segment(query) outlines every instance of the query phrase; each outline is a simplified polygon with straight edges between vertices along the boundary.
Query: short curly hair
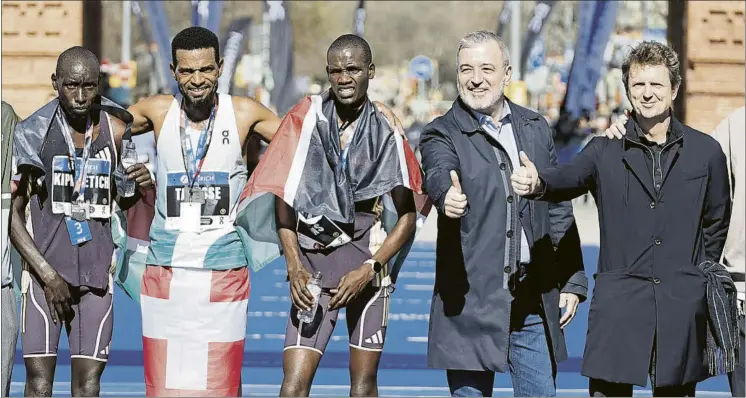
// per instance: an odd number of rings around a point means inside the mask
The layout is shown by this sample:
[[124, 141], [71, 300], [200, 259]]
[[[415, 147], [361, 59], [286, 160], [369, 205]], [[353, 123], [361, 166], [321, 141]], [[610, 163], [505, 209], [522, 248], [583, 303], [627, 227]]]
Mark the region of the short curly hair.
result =
[[628, 84], [629, 76], [629, 72], [632, 65], [645, 66], [664, 66], [668, 69], [671, 86], [674, 90], [680, 86], [682, 79], [680, 72], [680, 63], [678, 55], [673, 49], [661, 43], [653, 41], [643, 41], [629, 53], [622, 66], [623, 80], [625, 87], [629, 90]]
[[217, 63], [220, 60], [219, 45], [218, 37], [210, 30], [202, 27], [194, 26], [185, 29], [179, 32], [173, 39], [171, 43], [172, 57], [173, 64], [176, 65], [176, 54], [177, 50], [187, 50], [214, 49], [215, 59]]

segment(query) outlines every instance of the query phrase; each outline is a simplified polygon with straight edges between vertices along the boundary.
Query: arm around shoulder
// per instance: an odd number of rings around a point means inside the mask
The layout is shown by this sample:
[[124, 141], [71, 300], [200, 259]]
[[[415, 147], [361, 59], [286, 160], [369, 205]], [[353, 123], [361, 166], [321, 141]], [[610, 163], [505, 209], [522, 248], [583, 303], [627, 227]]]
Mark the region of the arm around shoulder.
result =
[[246, 134], [247, 137], [251, 132], [255, 132], [261, 136], [264, 141], [270, 142], [279, 127], [281, 122], [281, 118], [269, 109], [257, 101], [253, 99], [245, 97], [232, 97], [237, 114], [237, 120], [244, 120], [245, 126], [239, 126], [239, 128], [246, 131], [239, 131], [240, 135]]
[[374, 100], [374, 104], [378, 110], [378, 111], [382, 113], [389, 123], [392, 128], [401, 135], [405, 136], [405, 132], [404, 128], [399, 119], [392, 110], [382, 103]]
[[604, 149], [610, 139], [603, 137], [594, 137], [583, 149], [581, 152], [574, 156], [572, 160], [567, 163], [560, 166], [553, 167], [539, 171], [542, 192], [537, 199], [546, 201], [559, 202], [571, 200], [587, 192], [592, 184], [596, 174], [597, 164]]
[[154, 121], [164, 119], [170, 107], [174, 97], [170, 95], [155, 95], [157, 96], [147, 97], [142, 99], [127, 109], [133, 117], [131, 131], [133, 135], [143, 134], [154, 130]]

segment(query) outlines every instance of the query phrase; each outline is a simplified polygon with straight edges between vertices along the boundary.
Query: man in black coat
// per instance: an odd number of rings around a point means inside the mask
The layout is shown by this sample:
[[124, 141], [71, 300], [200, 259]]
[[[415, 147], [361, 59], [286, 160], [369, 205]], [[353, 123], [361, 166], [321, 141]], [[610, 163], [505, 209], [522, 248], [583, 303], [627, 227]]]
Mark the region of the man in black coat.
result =
[[492, 32], [481, 31], [467, 34], [458, 45], [458, 80], [459, 98], [448, 113], [426, 126], [422, 135], [421, 148], [426, 190], [439, 211], [436, 262], [436, 278], [431, 309], [428, 348], [428, 366], [447, 370], [448, 384], [453, 395], [491, 396], [495, 372], [510, 370], [515, 394], [521, 396], [555, 396], [556, 363], [568, 358], [562, 329], [573, 318], [579, 302], [585, 299], [587, 288], [578, 233], [570, 203], [551, 204], [520, 199], [512, 191], [509, 180], [513, 166], [518, 166], [518, 151], [527, 151], [546, 167], [557, 164], [550, 127], [540, 115], [510, 102], [502, 94], [510, 79], [511, 69], [507, 49], [501, 39]]
[[633, 385], [645, 386], [650, 375], [654, 396], [693, 396], [697, 383], [710, 377], [706, 355], [707, 317], [706, 280], [698, 265], [707, 260], [719, 262], [728, 229], [730, 209], [729, 188], [726, 159], [718, 143], [711, 137], [684, 125], [673, 116], [671, 106], [681, 82], [677, 53], [665, 45], [654, 42], [643, 42], [631, 52], [622, 69], [625, 83], [634, 111], [626, 126], [627, 134], [620, 140], [596, 137], [569, 163], [555, 169], [532, 163], [530, 154], [521, 154], [522, 165], [511, 177], [514, 189], [519, 195], [551, 201], [569, 200], [589, 190], [595, 197], [599, 213], [601, 244], [598, 271], [590, 309], [582, 374], [590, 378], [590, 393], [594, 396], [631, 396]]

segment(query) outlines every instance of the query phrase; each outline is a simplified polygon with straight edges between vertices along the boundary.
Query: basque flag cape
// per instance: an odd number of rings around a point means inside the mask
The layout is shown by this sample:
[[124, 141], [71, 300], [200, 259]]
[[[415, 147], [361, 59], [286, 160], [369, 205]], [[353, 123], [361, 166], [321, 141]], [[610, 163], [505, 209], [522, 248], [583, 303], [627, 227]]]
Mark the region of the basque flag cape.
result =
[[[422, 191], [422, 177], [419, 164], [403, 133], [368, 100], [359, 116], [353, 137], [348, 144], [347, 167], [343, 165], [335, 105], [329, 94], [325, 92], [321, 95], [306, 97], [287, 114], [239, 198], [237, 226], [245, 246], [249, 264], [256, 272], [281, 255], [275, 219], [275, 197], [281, 198], [296, 211], [316, 216], [324, 216], [335, 222], [354, 223], [354, 202], [382, 197], [383, 209], [380, 219], [383, 229], [389, 234], [399, 218], [389, 193], [397, 186], [406, 187], [414, 193], [417, 212], [417, 232], [421, 228], [433, 204]], [[414, 235], [386, 267], [393, 283], [414, 241]]]

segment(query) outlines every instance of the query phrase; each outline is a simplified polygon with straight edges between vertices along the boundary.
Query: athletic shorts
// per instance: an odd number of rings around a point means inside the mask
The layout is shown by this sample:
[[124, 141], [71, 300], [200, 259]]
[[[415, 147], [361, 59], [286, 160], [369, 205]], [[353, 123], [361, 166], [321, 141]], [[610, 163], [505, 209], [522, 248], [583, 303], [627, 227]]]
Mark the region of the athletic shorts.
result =
[[[70, 291], [73, 298], [72, 309], [75, 315], [63, 325], [67, 331], [71, 358], [84, 358], [104, 362], [108, 361], [113, 324], [113, 294], [108, 290], [92, 289], [88, 287], [71, 287]], [[24, 358], [56, 356], [63, 322], [59, 321], [55, 324], [52, 320], [43, 290], [32, 275], [28, 290], [25, 294], [22, 312], [22, 346]]]
[[[356, 348], [369, 351], [382, 351], [386, 334], [389, 305], [389, 288], [378, 288], [370, 285], [346, 306], [346, 319], [350, 346]], [[291, 304], [285, 337], [285, 350], [293, 348], [309, 349], [323, 354], [332, 335], [336, 324], [339, 310], [329, 310], [328, 305], [332, 296], [328, 291], [324, 290], [321, 295], [314, 321], [309, 324], [300, 324], [297, 315], [297, 308]]]

